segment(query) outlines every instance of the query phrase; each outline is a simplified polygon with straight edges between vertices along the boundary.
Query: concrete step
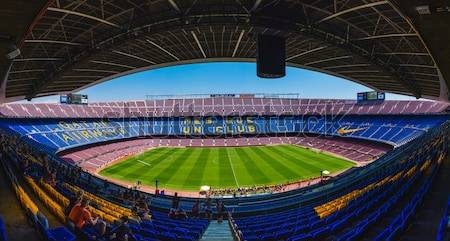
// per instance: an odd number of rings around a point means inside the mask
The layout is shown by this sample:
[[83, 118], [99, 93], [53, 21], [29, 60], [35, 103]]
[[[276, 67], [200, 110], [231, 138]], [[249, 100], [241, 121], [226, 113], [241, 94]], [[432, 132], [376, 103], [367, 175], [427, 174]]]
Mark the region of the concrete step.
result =
[[221, 223], [216, 222], [218, 221], [211, 221], [207, 229], [203, 235], [201, 240], [204, 241], [216, 241], [214, 240], [221, 241], [234, 241], [233, 236], [227, 220], [225, 220]]

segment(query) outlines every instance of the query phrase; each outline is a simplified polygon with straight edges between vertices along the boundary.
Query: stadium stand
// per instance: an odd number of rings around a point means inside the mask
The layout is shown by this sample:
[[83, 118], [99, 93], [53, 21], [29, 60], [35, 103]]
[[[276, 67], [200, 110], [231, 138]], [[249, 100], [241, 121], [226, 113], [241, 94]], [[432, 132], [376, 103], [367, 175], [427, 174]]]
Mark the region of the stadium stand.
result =
[[2, 218], [0, 216], [0, 240], [3, 241], [7, 241], [7, 237], [4, 223]]
[[284, 114], [299, 115], [329, 114], [334, 115], [350, 114], [363, 115], [377, 115], [420, 114], [437, 113], [445, 111], [448, 107], [447, 103], [424, 101], [386, 101], [376, 104], [362, 104], [352, 100], [312, 99], [264, 98], [244, 98], [218, 97], [216, 98], [190, 99], [170, 99], [120, 102], [107, 102], [91, 103], [87, 106], [51, 104], [3, 104], [0, 108], [0, 112], [4, 117], [41, 118], [110, 118], [125, 117], [131, 114], [136, 117], [153, 116], [157, 117], [170, 116], [208, 116], [217, 115], [221, 116], [242, 115], [280, 115]]
[[229, 135], [253, 135], [311, 133], [323, 135], [342, 136], [378, 141], [397, 146], [405, 143], [424, 133], [428, 129], [442, 123], [448, 118], [444, 115], [398, 116], [359, 116], [347, 115], [330, 119], [326, 116], [286, 116], [272, 117], [260, 116], [256, 117], [216, 118], [166, 118], [127, 120], [120, 119], [96, 120], [90, 120], [20, 119], [5, 119], [0, 122], [0, 126], [30, 139], [49, 152], [54, 152], [89, 144], [143, 136], [171, 135], [176, 136]]
[[[207, 98], [187, 100], [166, 100], [98, 103], [86, 106], [47, 104], [3, 104], [0, 112], [9, 117], [0, 120], [3, 146], [8, 146], [2, 153], [12, 162], [1, 162], [19, 199], [44, 239], [72, 240], [76, 237], [65, 227], [49, 228], [44, 215], [39, 211], [43, 207], [62, 223], [66, 221], [67, 211], [81, 192], [84, 200], [90, 200], [91, 204], [87, 209], [95, 216], [106, 222], [108, 235], [118, 231], [126, 220], [135, 240], [199, 240], [210, 224], [207, 218], [174, 219], [168, 216], [173, 199], [169, 196], [156, 196], [105, 181], [89, 173], [114, 161], [157, 147], [191, 146], [195, 147], [272, 145], [289, 143], [332, 153], [360, 163], [361, 167], [352, 169], [323, 182], [315, 182], [305, 187], [278, 193], [224, 199], [231, 228], [239, 240], [352, 240], [367, 237], [374, 240], [393, 240], [404, 230], [427, 191], [448, 149], [449, 126], [446, 105], [436, 102], [402, 101], [389, 101], [372, 105], [362, 105], [343, 100], [319, 100]], [[118, 114], [131, 118], [99, 118], [125, 106], [161, 117], [143, 118], [128, 111]], [[79, 238], [90, 240], [96, 238], [98, 229], [87, 226], [74, 232]], [[190, 210], [197, 198], [181, 198], [179, 206], [183, 210]], [[146, 217], [138, 213], [135, 205], [140, 199], [149, 204]], [[30, 189], [44, 207], [37, 206], [27, 192]], [[225, 117], [205, 113], [220, 110], [220, 114], [231, 113]], [[261, 115], [245, 116], [246, 111], [260, 111]], [[16, 180], [19, 176], [29, 188], [22, 188]], [[184, 106], [177, 110], [170, 107], [178, 104]], [[163, 107], [153, 111], [149, 105]], [[318, 115], [325, 112], [339, 115]], [[278, 116], [269, 113], [285, 113]]]
[[[50, 228], [46, 217], [39, 209], [37, 205], [24, 190], [17, 180], [14, 169], [14, 162], [11, 158], [9, 162], [4, 159], [0, 161], [2, 165], [9, 178], [11, 186], [15, 192], [17, 197], [29, 219], [29, 222], [32, 223], [44, 240], [69, 241], [74, 241], [77, 237], [65, 227], [61, 226]], [[39, 197], [54, 214], [59, 215], [57, 207], [51, 199], [47, 197], [45, 193], [38, 189], [34, 190], [38, 193]], [[58, 217], [65, 221], [64, 215]]]
[[[394, 218], [389, 226], [374, 238], [374, 240], [392, 240], [394, 235], [405, 227], [407, 221], [427, 190], [440, 162], [443, 156], [441, 152], [440, 155], [434, 155], [429, 159], [422, 159], [419, 155], [411, 156], [409, 160], [404, 162], [373, 180], [365, 180], [346, 193], [328, 201], [320, 201], [310, 205], [283, 212], [274, 212], [269, 215], [247, 217], [231, 219], [234, 228], [243, 240], [277, 240], [281, 239], [296, 240], [314, 240], [324, 237], [335, 237], [330, 240], [352, 240], [366, 232], [367, 228], [373, 225], [395, 205], [401, 205], [399, 200], [408, 200], [399, 214]], [[413, 193], [413, 199], [405, 198], [407, 192]], [[354, 219], [361, 220], [354, 223]], [[430, 152], [434, 150], [430, 148]]]

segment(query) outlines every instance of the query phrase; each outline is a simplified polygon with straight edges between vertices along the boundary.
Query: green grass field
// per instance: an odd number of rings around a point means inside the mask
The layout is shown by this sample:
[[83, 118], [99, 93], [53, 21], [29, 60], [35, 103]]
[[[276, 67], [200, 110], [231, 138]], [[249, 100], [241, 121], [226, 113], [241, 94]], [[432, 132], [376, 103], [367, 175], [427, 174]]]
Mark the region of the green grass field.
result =
[[159, 180], [160, 187], [173, 190], [198, 191], [200, 186], [207, 185], [216, 188], [260, 185], [271, 184], [278, 184], [320, 176], [320, 170], [327, 170], [332, 173], [352, 167], [354, 163], [324, 153], [320, 153], [293, 145], [280, 145], [274, 146], [230, 147], [216, 147], [156, 148], [117, 163], [100, 171], [100, 175], [110, 178], [136, 183], [139, 179], [144, 185], [154, 186], [155, 180]]

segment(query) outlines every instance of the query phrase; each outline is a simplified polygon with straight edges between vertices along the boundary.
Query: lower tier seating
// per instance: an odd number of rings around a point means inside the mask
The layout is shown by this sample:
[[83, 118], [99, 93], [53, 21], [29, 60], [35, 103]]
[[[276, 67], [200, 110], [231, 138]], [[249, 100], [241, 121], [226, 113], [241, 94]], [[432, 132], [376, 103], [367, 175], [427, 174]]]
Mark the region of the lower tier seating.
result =
[[[59, 241], [74, 241], [76, 238], [76, 236], [64, 226], [60, 226], [52, 228], [49, 227], [48, 221], [45, 215], [41, 212], [36, 204], [24, 190], [19, 183], [15, 174], [14, 167], [10, 166], [10, 164], [7, 164], [5, 160], [1, 160], [0, 162], [6, 172], [13, 190], [15, 191], [16, 195], [28, 218], [30, 223], [35, 227], [44, 240]], [[46, 201], [49, 202], [48, 204], [44, 202], [48, 208], [53, 208], [54, 203], [50, 203], [51, 199], [47, 197]], [[0, 240], [6, 240], [6, 236], [4, 236], [4, 230], [2, 231], [0, 227], [1, 236]], [[44, 193], [42, 193], [38, 190], [37, 192], [41, 193], [42, 197], [40, 197], [41, 199], [45, 198]], [[56, 210], [56, 206], [54, 210], [49, 210], [53, 212]]]
[[437, 241], [441, 241], [448, 240], [448, 239], [450, 236], [450, 196], [449, 196], [446, 208], [443, 216], [439, 225], [439, 227], [436, 239]]
[[4, 223], [2, 218], [0, 216], [0, 241], [7, 241], [7, 237]]
[[[412, 200], [396, 218], [401, 218], [401, 222], [405, 222], [425, 192], [426, 182], [431, 179], [429, 169], [435, 170], [438, 162], [434, 160], [410, 160], [392, 170], [383, 177], [366, 180], [344, 194], [329, 201], [319, 201], [314, 204], [280, 212], [276, 212], [268, 215], [239, 218], [235, 218], [232, 222], [242, 240], [277, 240], [300, 241], [321, 240], [326, 237], [330, 240], [353, 240], [361, 235], [372, 225], [385, 215], [394, 205], [398, 205], [405, 195], [415, 189], [416, 186], [420, 187]], [[401, 229], [400, 223], [394, 222], [380, 234], [387, 233], [395, 235], [397, 229]], [[381, 238], [377, 240], [385, 240]]]

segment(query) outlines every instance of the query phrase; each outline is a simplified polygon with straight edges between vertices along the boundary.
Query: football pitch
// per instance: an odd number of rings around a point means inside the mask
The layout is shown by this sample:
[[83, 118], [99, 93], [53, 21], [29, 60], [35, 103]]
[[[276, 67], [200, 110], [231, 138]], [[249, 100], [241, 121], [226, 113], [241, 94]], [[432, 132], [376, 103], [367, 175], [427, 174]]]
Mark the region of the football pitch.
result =
[[148, 186], [154, 186], [157, 179], [159, 187], [172, 190], [189, 191], [198, 191], [201, 185], [207, 185], [213, 188], [232, 188], [258, 185], [281, 184], [320, 176], [321, 170], [327, 170], [333, 173], [352, 167], [354, 163], [334, 156], [293, 145], [279, 145], [273, 146], [229, 147], [192, 147], [178, 148], [166, 147], [156, 148], [129, 158], [112, 165], [100, 171], [100, 175], [110, 178], [135, 183], [139, 181]]

